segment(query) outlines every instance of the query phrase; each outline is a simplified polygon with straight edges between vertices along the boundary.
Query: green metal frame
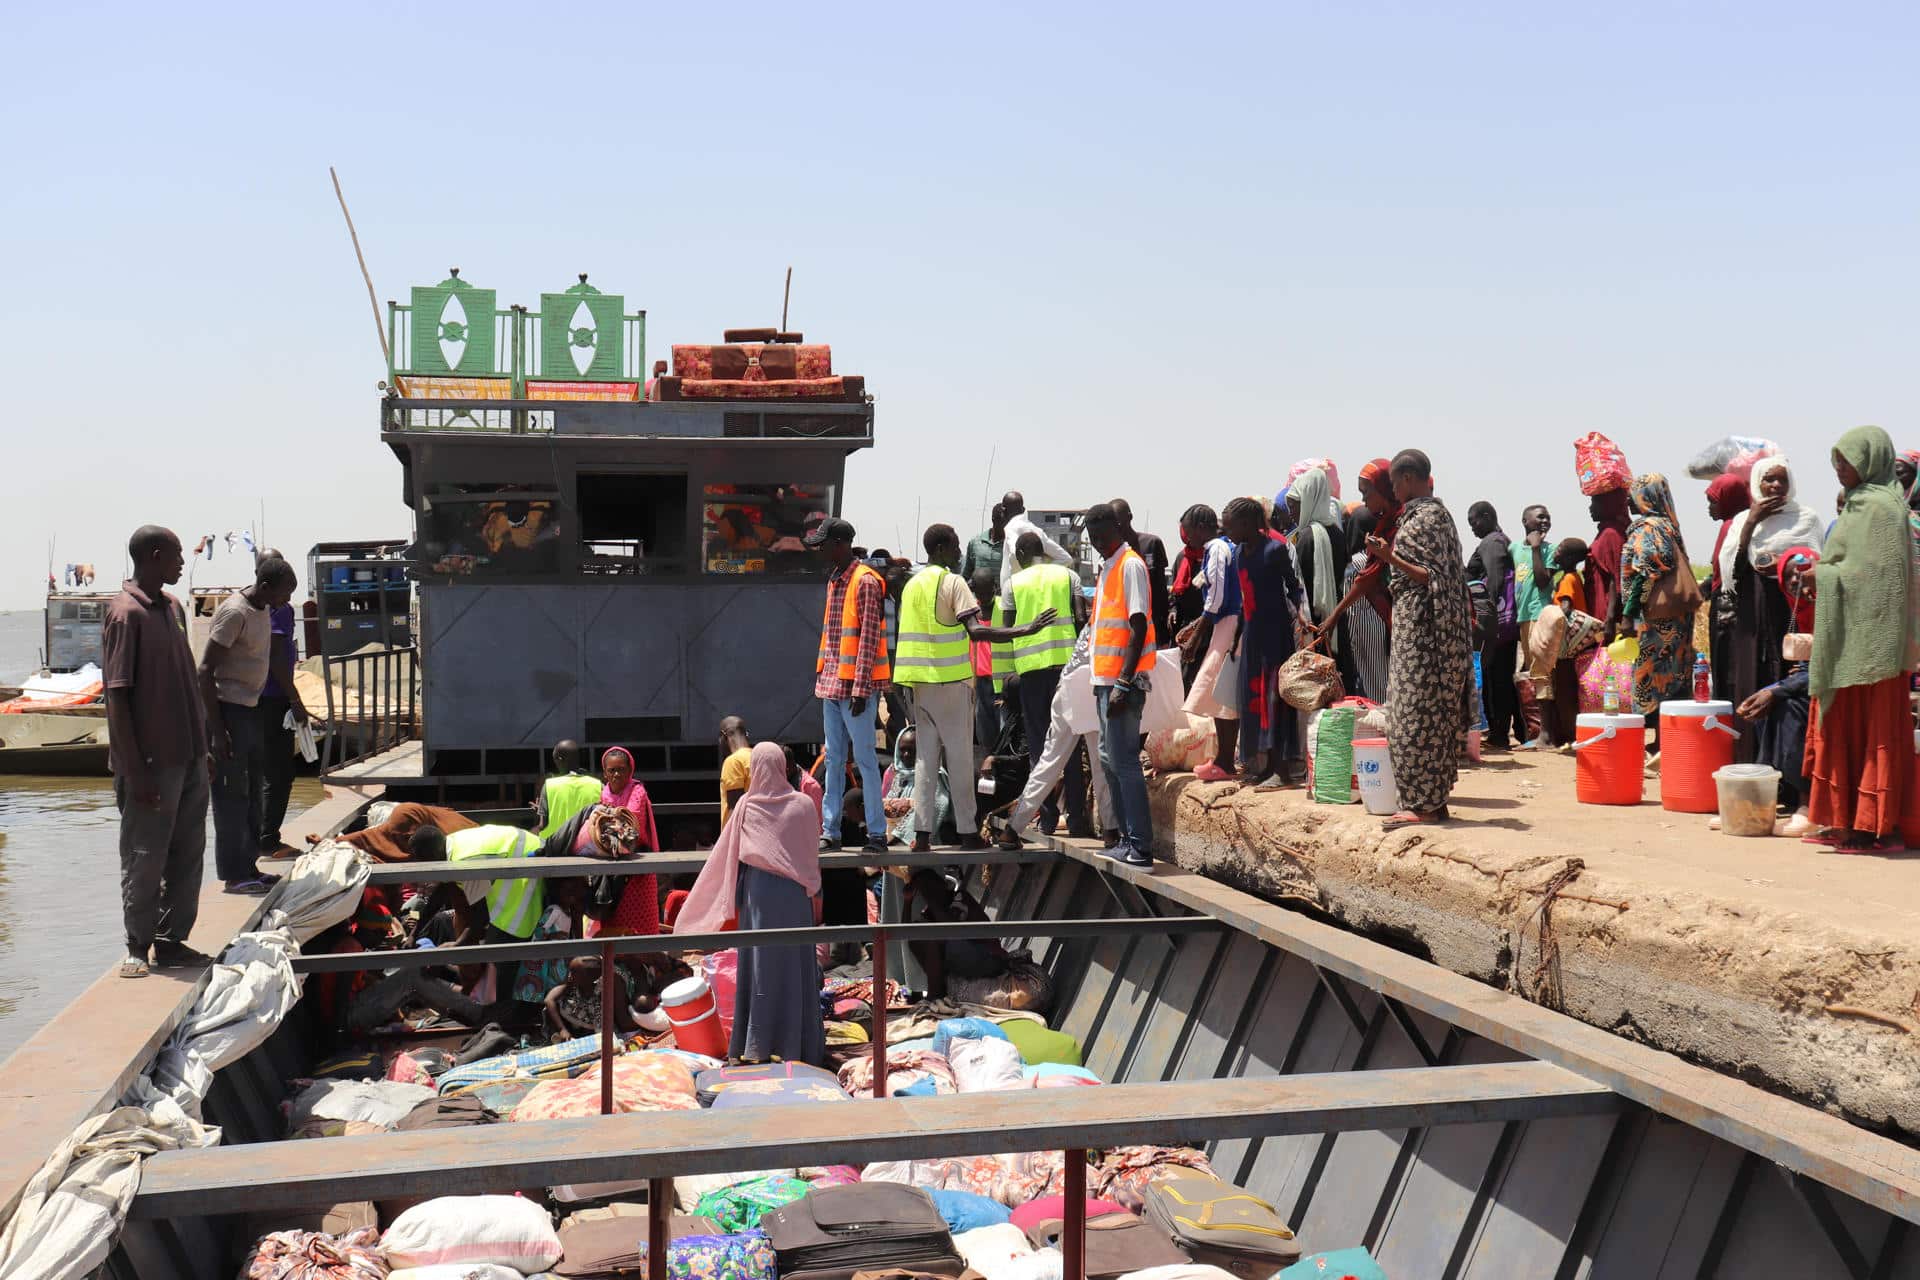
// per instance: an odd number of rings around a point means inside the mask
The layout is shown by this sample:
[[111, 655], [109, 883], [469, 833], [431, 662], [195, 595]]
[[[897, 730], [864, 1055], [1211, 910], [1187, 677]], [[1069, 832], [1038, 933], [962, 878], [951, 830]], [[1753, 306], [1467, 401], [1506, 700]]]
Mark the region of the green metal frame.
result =
[[[498, 306], [496, 291], [473, 286], [454, 271], [438, 285], [413, 287], [409, 303], [388, 302], [389, 384], [406, 377], [460, 377], [508, 380], [512, 399], [526, 399], [528, 381], [639, 383], [646, 378], [646, 311], [625, 312], [623, 295], [607, 294], [588, 284], [584, 272], [576, 284], [559, 293], [543, 293], [538, 312], [519, 305]], [[456, 301], [459, 319], [447, 319], [449, 303]], [[577, 359], [582, 351], [591, 351], [591, 359]]]

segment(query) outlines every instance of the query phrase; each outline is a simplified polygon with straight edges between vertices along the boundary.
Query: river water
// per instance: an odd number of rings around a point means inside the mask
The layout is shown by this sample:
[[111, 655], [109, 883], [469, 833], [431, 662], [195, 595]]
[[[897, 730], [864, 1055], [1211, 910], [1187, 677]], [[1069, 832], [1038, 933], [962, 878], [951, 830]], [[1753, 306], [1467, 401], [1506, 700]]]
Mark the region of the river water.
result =
[[[118, 959], [121, 953], [117, 819], [110, 779], [38, 777], [0, 774], [0, 1059], [14, 1050]], [[16, 684], [37, 669], [44, 634], [40, 611], [0, 612], [0, 684]], [[297, 778], [289, 815], [317, 803], [322, 792], [316, 779]], [[212, 877], [211, 820], [206, 870]]]

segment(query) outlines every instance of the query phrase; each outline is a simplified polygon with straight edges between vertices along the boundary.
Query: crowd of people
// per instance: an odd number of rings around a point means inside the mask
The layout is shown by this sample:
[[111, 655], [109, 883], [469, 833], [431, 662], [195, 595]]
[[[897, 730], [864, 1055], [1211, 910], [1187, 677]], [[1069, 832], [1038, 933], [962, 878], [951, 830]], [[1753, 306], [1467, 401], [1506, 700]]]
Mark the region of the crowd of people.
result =
[[[1466, 542], [1420, 449], [1366, 462], [1347, 504], [1333, 462], [1305, 459], [1279, 492], [1186, 509], [1173, 558], [1120, 499], [1088, 508], [1080, 525], [1099, 568], [1083, 586], [1079, 558], [1031, 518], [1018, 491], [996, 503], [991, 527], [967, 541], [945, 523], [924, 530], [922, 565], [866, 554], [845, 519], [818, 520], [803, 539], [827, 570], [814, 691], [822, 707], [824, 751], [809, 767], [732, 716], [719, 726], [721, 828], [697, 880], [664, 896], [653, 874], [564, 879], [486, 878], [485, 860], [569, 854], [616, 858], [661, 847], [659, 830], [631, 753], [612, 747], [590, 774], [573, 743], [559, 744], [534, 828], [477, 825], [454, 810], [404, 803], [349, 840], [379, 859], [475, 860], [475, 880], [392, 903], [376, 894], [332, 943], [348, 948], [863, 923], [877, 919], [970, 918], [958, 886], [939, 877], [821, 868], [821, 851], [1017, 847], [1030, 827], [1095, 838], [1113, 860], [1149, 867], [1156, 839], [1143, 761], [1142, 709], [1153, 687], [1176, 681], [1186, 714], [1212, 723], [1215, 753], [1194, 771], [1202, 782], [1272, 791], [1300, 783], [1306, 715], [1280, 692], [1302, 654], [1317, 654], [1344, 694], [1381, 704], [1399, 803], [1388, 829], [1445, 822], [1460, 760], [1472, 751], [1567, 748], [1601, 662], [1618, 662], [1617, 636], [1637, 639], [1630, 670], [1608, 687], [1608, 709], [1645, 716], [1655, 768], [1659, 705], [1704, 691], [1738, 708], [1738, 758], [1778, 769], [1783, 831], [1846, 852], [1895, 850], [1915, 751], [1910, 679], [1920, 661], [1920, 516], [1912, 504], [1919, 453], [1898, 454], [1882, 429], [1849, 430], [1830, 452], [1840, 498], [1830, 520], [1799, 499], [1804, 474], [1774, 450], [1705, 485], [1704, 500], [1719, 529], [1704, 572], [1695, 572], [1667, 477], [1643, 472], [1588, 494], [1592, 535], [1550, 541], [1554, 517], [1543, 502], [1522, 509], [1515, 540], [1487, 501], [1466, 504]], [[228, 893], [263, 894], [275, 879], [256, 860], [292, 855], [277, 831], [287, 785], [267, 736], [306, 717], [292, 679], [290, 625], [277, 624], [296, 583], [285, 557], [263, 552], [252, 584], [220, 605], [201, 660], [190, 657], [182, 608], [167, 592], [185, 563], [178, 538], [150, 525], [129, 543], [134, 572], [106, 616], [103, 647], [120, 836], [127, 953], [121, 973], [208, 961], [190, 946], [210, 806], [219, 876]], [[564, 1034], [608, 977], [589, 965], [548, 963], [358, 977], [337, 995], [342, 1019], [361, 1026], [411, 999], [464, 1018], [509, 1009]], [[731, 1051], [737, 1058], [817, 1060], [819, 980], [836, 957], [798, 946], [752, 949], [740, 967]], [[931, 989], [1005, 965], [994, 948], [956, 942], [903, 954], [902, 970]], [[645, 1015], [680, 967], [659, 958], [617, 966], [628, 1016]]]

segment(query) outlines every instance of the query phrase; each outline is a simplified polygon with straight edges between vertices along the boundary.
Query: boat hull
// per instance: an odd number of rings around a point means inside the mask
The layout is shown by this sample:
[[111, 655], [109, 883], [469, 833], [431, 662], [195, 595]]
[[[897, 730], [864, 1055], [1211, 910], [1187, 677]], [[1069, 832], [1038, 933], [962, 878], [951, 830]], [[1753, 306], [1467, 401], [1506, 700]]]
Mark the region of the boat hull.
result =
[[105, 776], [108, 772], [108, 725], [103, 711], [81, 712], [28, 712], [0, 716], [0, 774], [26, 774], [72, 776]]

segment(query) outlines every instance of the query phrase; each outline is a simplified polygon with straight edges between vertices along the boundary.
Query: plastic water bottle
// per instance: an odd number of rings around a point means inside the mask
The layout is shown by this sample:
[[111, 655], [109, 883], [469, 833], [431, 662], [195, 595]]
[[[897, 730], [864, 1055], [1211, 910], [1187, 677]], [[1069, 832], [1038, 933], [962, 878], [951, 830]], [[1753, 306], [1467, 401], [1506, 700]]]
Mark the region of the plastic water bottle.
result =
[[1706, 654], [1697, 654], [1693, 669], [1693, 699], [1697, 702], [1709, 702], [1712, 696], [1710, 664]]
[[1612, 715], [1618, 714], [1621, 709], [1621, 699], [1617, 684], [1618, 675], [1617, 668], [1609, 670], [1603, 690], [1602, 701], [1602, 710], [1605, 714]]

